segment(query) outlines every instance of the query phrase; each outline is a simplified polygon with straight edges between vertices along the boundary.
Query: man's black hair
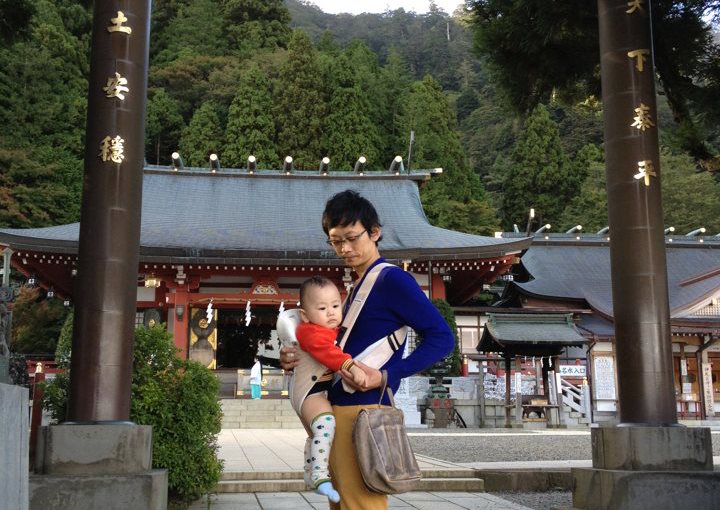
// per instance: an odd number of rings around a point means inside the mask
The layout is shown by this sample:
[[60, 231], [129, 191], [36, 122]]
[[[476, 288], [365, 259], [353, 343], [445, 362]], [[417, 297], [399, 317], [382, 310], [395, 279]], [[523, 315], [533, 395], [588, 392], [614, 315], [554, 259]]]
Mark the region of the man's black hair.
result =
[[[360, 195], [357, 191], [351, 190], [345, 190], [334, 195], [327, 201], [322, 218], [322, 226], [325, 233], [328, 234], [330, 229], [340, 226], [345, 227], [359, 221], [370, 236], [374, 227], [382, 227], [377, 211], [370, 201]], [[378, 242], [382, 239], [382, 235], [378, 240]]]

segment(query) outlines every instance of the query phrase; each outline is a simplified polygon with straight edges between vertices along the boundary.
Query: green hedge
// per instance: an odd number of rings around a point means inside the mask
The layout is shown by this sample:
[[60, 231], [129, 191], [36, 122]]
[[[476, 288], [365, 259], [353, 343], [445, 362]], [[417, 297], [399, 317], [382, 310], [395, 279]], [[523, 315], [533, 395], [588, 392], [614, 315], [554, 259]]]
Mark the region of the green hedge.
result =
[[[153, 426], [153, 468], [168, 468], [170, 501], [181, 507], [212, 490], [219, 481], [223, 462], [217, 458], [217, 436], [221, 429], [221, 408], [218, 399], [219, 382], [211, 371], [197, 363], [179, 358], [171, 336], [162, 325], [151, 328], [139, 327], [135, 333], [130, 420], [136, 423]], [[66, 372], [57, 376], [45, 386], [44, 406], [50, 411], [54, 420], [60, 422], [65, 419], [68, 400], [70, 344], [62, 335], [55, 358], [65, 366]], [[70, 317], [63, 330], [68, 336], [72, 330], [72, 320]]]

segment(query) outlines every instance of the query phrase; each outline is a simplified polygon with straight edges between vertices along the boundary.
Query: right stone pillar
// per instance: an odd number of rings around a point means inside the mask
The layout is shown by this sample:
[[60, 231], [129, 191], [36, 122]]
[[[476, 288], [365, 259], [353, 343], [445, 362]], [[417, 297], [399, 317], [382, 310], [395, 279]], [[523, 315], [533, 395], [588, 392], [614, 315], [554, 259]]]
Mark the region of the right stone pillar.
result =
[[613, 305], [617, 360], [619, 425], [592, 429], [593, 468], [572, 470], [574, 482], [573, 507], [591, 510], [653, 510], [689, 508], [695, 510], [720, 508], [720, 474], [713, 471], [710, 431], [705, 428], [688, 428], [678, 425], [673, 383], [671, 335], [663, 218], [660, 188], [660, 170], [650, 0], [598, 0], [601, 69]]

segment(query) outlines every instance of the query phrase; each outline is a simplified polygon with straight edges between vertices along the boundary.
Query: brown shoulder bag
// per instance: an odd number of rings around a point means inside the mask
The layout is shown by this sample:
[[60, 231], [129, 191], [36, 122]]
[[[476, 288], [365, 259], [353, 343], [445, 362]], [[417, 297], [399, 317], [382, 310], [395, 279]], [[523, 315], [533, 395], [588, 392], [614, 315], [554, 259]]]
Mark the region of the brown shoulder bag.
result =
[[[353, 441], [360, 470], [365, 484], [370, 491], [382, 494], [394, 494], [412, 491], [416, 488], [421, 480], [421, 473], [409, 442], [405, 429], [403, 412], [395, 407], [392, 390], [387, 386], [387, 372], [382, 370], [382, 388], [380, 400], [377, 408], [366, 408], [359, 412], [353, 427]], [[392, 407], [381, 407], [384, 392], [387, 390]]]

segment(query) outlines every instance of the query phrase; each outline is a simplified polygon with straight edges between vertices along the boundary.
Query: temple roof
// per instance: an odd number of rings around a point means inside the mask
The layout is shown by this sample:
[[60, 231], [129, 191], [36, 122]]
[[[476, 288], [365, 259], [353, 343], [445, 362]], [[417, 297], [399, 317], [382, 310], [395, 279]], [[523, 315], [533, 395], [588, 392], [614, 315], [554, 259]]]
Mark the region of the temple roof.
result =
[[488, 320], [477, 348], [478, 352], [501, 352], [511, 355], [546, 355], [557, 354], [564, 348], [570, 346], [580, 346], [587, 343], [586, 339], [578, 333], [574, 326], [572, 314], [504, 314], [488, 313]]
[[[140, 256], [144, 260], [236, 262], [241, 261], [304, 263], [337, 264], [341, 263], [325, 242], [326, 237], [321, 227], [321, 216], [325, 203], [330, 196], [346, 189], [354, 189], [369, 199], [377, 208], [383, 228], [383, 238], [379, 246], [385, 258], [421, 260], [498, 257], [520, 252], [529, 246], [531, 239], [501, 239], [463, 233], [431, 226], [422, 209], [417, 181], [428, 180], [430, 173], [396, 174], [369, 172], [363, 175], [346, 172], [332, 172], [324, 177], [318, 173], [297, 171], [290, 175], [273, 172], [222, 171], [217, 173], [197, 169], [176, 171], [163, 167], [147, 167], [144, 172]], [[77, 253], [79, 223], [42, 228], [18, 229], [0, 229], [0, 243], [14, 249], [61, 253]]]
[[[536, 238], [532, 246], [522, 257], [522, 264], [532, 278], [529, 282], [516, 282], [512, 284], [523, 293], [535, 297], [562, 300], [584, 300], [589, 306], [607, 317], [613, 317], [612, 290], [610, 276], [610, 256], [608, 243], [591, 237], [584, 238], [580, 241], [550, 237], [547, 242]], [[706, 305], [713, 298], [720, 296], [720, 242], [710, 239], [703, 242], [696, 240], [676, 240], [666, 243], [669, 296], [671, 318], [685, 317]]]

